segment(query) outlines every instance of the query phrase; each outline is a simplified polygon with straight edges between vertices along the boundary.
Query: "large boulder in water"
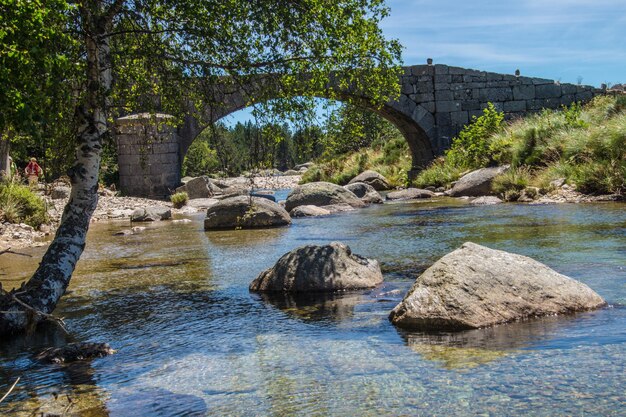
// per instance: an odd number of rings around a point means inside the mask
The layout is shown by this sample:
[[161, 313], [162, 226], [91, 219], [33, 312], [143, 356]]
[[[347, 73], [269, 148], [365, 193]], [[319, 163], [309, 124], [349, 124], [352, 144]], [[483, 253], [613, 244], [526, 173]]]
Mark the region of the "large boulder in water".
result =
[[209, 208], [204, 223], [205, 230], [222, 229], [247, 228], [257, 228], [283, 226], [287, 225], [291, 223], [291, 218], [285, 209], [278, 204], [274, 202], [264, 198], [244, 196], [238, 196], [224, 199]]
[[370, 204], [382, 204], [383, 200], [381, 196], [371, 185], [361, 182], [357, 182], [346, 185], [345, 188], [354, 193], [358, 197], [365, 203]]
[[387, 194], [386, 199], [392, 201], [410, 200], [414, 199], [418, 199], [433, 198], [436, 194], [429, 190], [414, 188], [408, 188], [403, 190], [394, 191]]
[[458, 330], [484, 327], [541, 316], [562, 314], [594, 309], [604, 305], [605, 301], [586, 285], [567, 277], [528, 257], [489, 248], [468, 242], [456, 250], [444, 256], [429, 268], [418, 278], [401, 303], [394, 308], [389, 319], [398, 326], [418, 330]]
[[453, 197], [468, 196], [472, 196], [472, 197], [489, 195], [492, 193], [491, 186], [495, 177], [505, 172], [510, 168], [507, 164], [506, 166], [478, 169], [467, 174], [460, 178], [455, 184], [452, 189], [448, 190], [446, 194]]
[[352, 253], [348, 246], [339, 242], [332, 242], [331, 244], [322, 246], [310, 245], [295, 249], [282, 256], [273, 267], [261, 273], [250, 285], [250, 291], [285, 292], [326, 292], [352, 290], [372, 288], [382, 283], [383, 277], [378, 262]]
[[365, 204], [352, 192], [338, 185], [326, 182], [314, 182], [296, 186], [287, 198], [285, 206], [286, 210], [290, 211], [297, 206], [306, 205], [325, 206], [339, 204], [347, 204], [353, 207], [363, 207]]
[[375, 171], [367, 170], [353, 178], [349, 183], [350, 184], [361, 182], [365, 183], [372, 186], [375, 190], [379, 191], [388, 190], [392, 188], [387, 179], [382, 175]]

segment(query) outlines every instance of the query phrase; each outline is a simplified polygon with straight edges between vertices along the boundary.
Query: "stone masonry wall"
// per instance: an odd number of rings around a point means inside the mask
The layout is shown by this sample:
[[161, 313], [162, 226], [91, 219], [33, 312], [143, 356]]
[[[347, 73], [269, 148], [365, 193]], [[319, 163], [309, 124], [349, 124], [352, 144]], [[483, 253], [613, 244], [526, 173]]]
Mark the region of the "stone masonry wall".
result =
[[173, 127], [164, 123], [169, 116], [163, 115], [136, 114], [118, 119], [116, 123], [116, 133], [120, 179], [120, 190], [123, 195], [158, 198], [167, 198], [180, 182], [180, 167], [179, 138]]
[[[589, 86], [561, 84], [553, 80], [487, 72], [444, 65], [417, 65], [404, 68], [404, 73], [401, 78], [401, 95], [397, 103], [405, 113], [421, 116], [419, 121], [415, 120], [430, 136], [434, 154], [440, 154], [450, 147], [451, 139], [475, 116], [480, 116], [488, 102], [492, 102], [498, 110], [502, 111], [510, 118], [520, 117], [530, 112], [537, 112], [544, 108], [554, 109], [577, 102], [586, 102], [605, 91]], [[427, 111], [433, 117], [423, 116]]]

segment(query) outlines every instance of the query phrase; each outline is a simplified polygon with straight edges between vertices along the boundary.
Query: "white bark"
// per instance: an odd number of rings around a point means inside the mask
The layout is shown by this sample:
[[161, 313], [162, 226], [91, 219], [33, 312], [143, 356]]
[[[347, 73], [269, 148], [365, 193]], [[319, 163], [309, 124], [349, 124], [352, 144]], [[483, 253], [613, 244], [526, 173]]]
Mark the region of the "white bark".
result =
[[57, 232], [34, 275], [23, 288], [13, 292], [12, 296], [0, 298], [0, 318], [0, 333], [14, 333], [29, 329], [45, 317], [28, 310], [11, 297], [15, 297], [35, 310], [47, 314], [51, 313], [66, 290], [77, 263], [84, 249], [89, 223], [98, 201], [98, 177], [100, 166], [103, 138], [108, 132], [106, 108], [107, 104], [106, 99], [112, 83], [110, 50], [108, 37], [103, 36], [110, 28], [111, 22], [103, 19], [98, 2], [81, 6], [87, 60], [87, 96], [85, 105], [77, 109], [79, 124], [76, 154], [76, 161], [69, 173], [72, 183], [70, 198], [66, 206]]

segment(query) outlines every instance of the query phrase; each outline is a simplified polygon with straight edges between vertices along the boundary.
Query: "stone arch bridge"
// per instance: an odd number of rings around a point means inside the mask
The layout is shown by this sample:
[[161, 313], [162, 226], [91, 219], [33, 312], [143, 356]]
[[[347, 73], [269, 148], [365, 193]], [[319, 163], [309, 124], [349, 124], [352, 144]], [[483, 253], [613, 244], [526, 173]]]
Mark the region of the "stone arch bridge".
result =
[[[552, 80], [486, 72], [443, 65], [416, 65], [403, 67], [403, 72], [400, 76], [401, 95], [398, 99], [385, 104], [380, 108], [369, 107], [395, 125], [406, 138], [412, 155], [413, 165], [412, 172], [417, 172], [450, 146], [452, 138], [475, 116], [479, 116], [490, 101], [510, 118], [516, 117], [545, 108], [555, 109], [578, 101], [585, 102], [605, 91], [588, 86], [561, 84]], [[175, 129], [160, 122], [166, 115], [135, 114], [116, 120], [116, 135], [120, 181], [120, 189], [124, 195], [164, 198], [179, 185], [182, 161], [193, 140], [205, 129], [194, 117], [188, 116], [183, 126]], [[255, 86], [232, 88], [221, 88], [216, 104], [205, 110], [213, 122], [254, 102]], [[360, 100], [364, 107], [368, 107], [367, 100]]]

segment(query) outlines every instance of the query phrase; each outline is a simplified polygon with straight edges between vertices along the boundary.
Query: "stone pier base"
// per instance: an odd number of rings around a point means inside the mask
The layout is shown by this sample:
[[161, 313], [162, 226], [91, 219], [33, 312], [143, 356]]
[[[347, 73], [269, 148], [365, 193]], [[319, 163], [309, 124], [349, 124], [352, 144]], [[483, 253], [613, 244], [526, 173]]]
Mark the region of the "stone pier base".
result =
[[179, 139], [175, 129], [166, 123], [170, 116], [159, 114], [153, 115], [142, 113], [121, 118], [116, 121], [116, 134], [119, 172], [120, 190], [123, 195], [132, 196], [166, 199], [180, 183], [180, 162]]

